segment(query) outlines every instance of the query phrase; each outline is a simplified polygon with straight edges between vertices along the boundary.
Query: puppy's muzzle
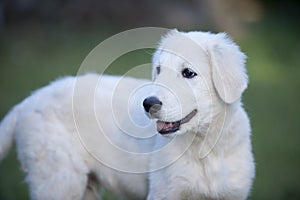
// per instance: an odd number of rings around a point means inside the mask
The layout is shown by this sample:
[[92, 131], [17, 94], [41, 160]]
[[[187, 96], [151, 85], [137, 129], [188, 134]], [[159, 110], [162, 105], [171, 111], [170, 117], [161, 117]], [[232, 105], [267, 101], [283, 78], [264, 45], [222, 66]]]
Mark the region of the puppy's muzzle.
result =
[[146, 112], [150, 114], [150, 115], [155, 113], [159, 111], [160, 110], [162, 106], [162, 102], [156, 97], [154, 96], [150, 96], [152, 97], [147, 97], [143, 102], [143, 106]]

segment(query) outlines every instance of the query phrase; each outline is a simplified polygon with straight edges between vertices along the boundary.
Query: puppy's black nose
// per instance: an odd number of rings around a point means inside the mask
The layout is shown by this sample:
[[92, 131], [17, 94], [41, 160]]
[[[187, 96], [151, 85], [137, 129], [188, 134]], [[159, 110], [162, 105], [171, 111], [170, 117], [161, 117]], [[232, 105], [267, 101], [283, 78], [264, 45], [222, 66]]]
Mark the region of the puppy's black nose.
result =
[[157, 97], [153, 96], [149, 97], [147, 97], [143, 102], [143, 106], [146, 112], [149, 112], [150, 110], [150, 109], [154, 111], [159, 111], [161, 109], [162, 103]]

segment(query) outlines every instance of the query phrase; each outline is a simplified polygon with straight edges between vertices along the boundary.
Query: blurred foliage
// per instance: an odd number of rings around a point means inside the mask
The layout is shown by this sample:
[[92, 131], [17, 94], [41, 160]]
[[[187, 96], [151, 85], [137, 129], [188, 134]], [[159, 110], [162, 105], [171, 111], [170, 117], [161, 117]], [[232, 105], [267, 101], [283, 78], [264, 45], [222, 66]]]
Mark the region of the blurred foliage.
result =
[[300, 71], [300, 57], [297, 55], [300, 50], [300, 42], [297, 31], [289, 28], [281, 29], [276, 26], [264, 23], [246, 39], [240, 42], [242, 47], [248, 56], [248, 69], [250, 77], [250, 85], [244, 97], [245, 107], [251, 119], [253, 136], [253, 145], [257, 167], [257, 174], [251, 199], [300, 199], [300, 185], [299, 181], [300, 175], [300, 159], [300, 152], [299, 120], [298, 115], [300, 111], [299, 101], [300, 97], [300, 81], [299, 77]]
[[[294, 1], [265, 0], [262, 4], [265, 10], [264, 17], [259, 23], [248, 24], [247, 30], [242, 36], [235, 39], [248, 56], [248, 71], [250, 78], [250, 85], [244, 96], [244, 105], [250, 117], [253, 130], [253, 146], [257, 167], [257, 173], [251, 199], [300, 199], [300, 139], [299, 130], [300, 71], [300, 39], [298, 3]], [[118, 32], [126, 27], [126, 22], [132, 18], [109, 24], [95, 21], [90, 24], [80, 23], [76, 26], [65, 23], [57, 24], [57, 19], [39, 18], [33, 21], [19, 21], [17, 15], [8, 15], [5, 10], [5, 19], [0, 32], [0, 119], [4, 116], [12, 106], [19, 102], [27, 96], [34, 90], [61, 76], [68, 75], [76, 75], [78, 68], [85, 57], [95, 46], [108, 37]], [[11, 152], [0, 164], [0, 199], [8, 200], [19, 199], [28, 199], [28, 188], [24, 181], [24, 175], [20, 170], [15, 151]], [[107, 73], [114, 74], [122, 74], [131, 68], [137, 65], [150, 62], [151, 56], [151, 50], [134, 52], [124, 55], [114, 62]], [[0, 24], [1, 22], [1, 11], [6, 0], [0, 2]], [[112, 194], [105, 194], [105, 199], [112, 199]], [[32, 18], [31, 12], [25, 12]], [[47, 16], [47, 12], [40, 12]], [[199, 29], [200, 25], [193, 28]], [[184, 28], [178, 25], [179, 29]], [[23, 2], [14, 0], [13, 2]], [[112, 14], [112, 19], [116, 14]]]

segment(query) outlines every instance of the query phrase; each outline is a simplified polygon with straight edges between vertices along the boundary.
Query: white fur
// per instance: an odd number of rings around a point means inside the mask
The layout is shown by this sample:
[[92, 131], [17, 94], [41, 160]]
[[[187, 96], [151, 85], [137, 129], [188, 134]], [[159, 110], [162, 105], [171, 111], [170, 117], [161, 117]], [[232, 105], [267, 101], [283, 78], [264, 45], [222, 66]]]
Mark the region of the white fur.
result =
[[[247, 77], [244, 64], [245, 56], [233, 42], [224, 34], [215, 34], [200, 32], [183, 33], [174, 30], [163, 38], [153, 58], [153, 86], [146, 87], [147, 81], [124, 77], [102, 76], [92, 74], [76, 77], [68, 77], [58, 80], [34, 93], [14, 108], [3, 120], [0, 126], [0, 158], [4, 157], [12, 143], [13, 139], [16, 140], [18, 156], [30, 187], [30, 198], [35, 199], [100, 199], [99, 189], [103, 188], [111, 191], [120, 199], [146, 199], [150, 200], [169, 199], [247, 199], [255, 171], [251, 147], [249, 121], [240, 101], [242, 93], [247, 86]], [[182, 124], [179, 131], [167, 137], [157, 134], [150, 138], [155, 131], [155, 127], [143, 113], [141, 101], [150, 94], [159, 98], [162, 103], [161, 110], [151, 114], [153, 118], [170, 122], [182, 119], [196, 108], [198, 113], [187, 123]], [[191, 79], [184, 78], [181, 73], [184, 68], [192, 68], [198, 75]], [[138, 95], [133, 92], [144, 85], [145, 91]], [[150, 137], [144, 141], [134, 137]], [[142, 126], [131, 126], [138, 123]], [[159, 65], [160, 73], [156, 73]]]

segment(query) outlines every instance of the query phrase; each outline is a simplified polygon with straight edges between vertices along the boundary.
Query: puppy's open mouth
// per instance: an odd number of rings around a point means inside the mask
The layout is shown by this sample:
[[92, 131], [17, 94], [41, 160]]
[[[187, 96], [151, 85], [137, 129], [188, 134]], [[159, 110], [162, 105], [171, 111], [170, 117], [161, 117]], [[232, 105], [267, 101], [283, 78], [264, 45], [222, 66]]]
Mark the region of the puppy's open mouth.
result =
[[158, 120], [157, 123], [157, 130], [160, 134], [164, 135], [165, 134], [170, 134], [175, 132], [179, 130], [182, 123], [183, 124], [188, 122], [196, 115], [197, 111], [196, 109], [192, 111], [192, 112], [182, 119], [174, 122], [166, 122]]

